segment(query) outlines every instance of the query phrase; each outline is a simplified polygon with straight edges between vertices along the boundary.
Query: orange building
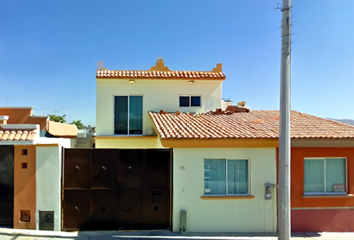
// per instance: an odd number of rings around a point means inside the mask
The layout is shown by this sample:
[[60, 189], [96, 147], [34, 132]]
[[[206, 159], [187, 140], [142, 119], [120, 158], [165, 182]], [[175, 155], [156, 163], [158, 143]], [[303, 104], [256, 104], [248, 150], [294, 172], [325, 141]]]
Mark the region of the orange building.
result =
[[[60, 230], [61, 226], [60, 201], [60, 188], [61, 156], [62, 146], [71, 147], [75, 142], [77, 134], [77, 129], [75, 125], [69, 124], [56, 123], [49, 121], [48, 116], [33, 116], [33, 108], [24, 108], [2, 107], [0, 110], [0, 197], [0, 226], [12, 226], [17, 229], [33, 229]], [[46, 223], [45, 217], [50, 223]]]
[[[354, 232], [354, 149], [352, 140], [346, 139], [327, 140], [323, 139], [320, 146], [312, 147], [292, 147], [291, 152], [291, 215], [292, 231], [299, 232]], [[279, 159], [279, 153], [276, 158]]]

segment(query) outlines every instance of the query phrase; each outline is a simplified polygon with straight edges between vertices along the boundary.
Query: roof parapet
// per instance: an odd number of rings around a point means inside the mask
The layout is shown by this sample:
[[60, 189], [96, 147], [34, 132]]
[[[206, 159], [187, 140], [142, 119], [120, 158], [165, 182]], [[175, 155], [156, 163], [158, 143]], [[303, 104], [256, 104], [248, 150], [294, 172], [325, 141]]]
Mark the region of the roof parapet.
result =
[[222, 63], [217, 63], [216, 67], [214, 68], [213, 68], [212, 72], [222, 72]]
[[156, 65], [151, 67], [149, 70], [150, 71], [171, 71], [168, 67], [164, 65], [164, 61], [163, 58], [159, 58], [156, 63]]

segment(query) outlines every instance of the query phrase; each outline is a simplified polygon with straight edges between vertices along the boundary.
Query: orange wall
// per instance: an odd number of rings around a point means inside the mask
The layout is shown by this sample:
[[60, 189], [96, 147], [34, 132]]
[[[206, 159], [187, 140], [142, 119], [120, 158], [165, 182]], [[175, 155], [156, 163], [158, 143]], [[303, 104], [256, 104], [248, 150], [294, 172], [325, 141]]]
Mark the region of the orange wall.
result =
[[[14, 229], [36, 229], [35, 210], [36, 212], [36, 180], [35, 176], [36, 170], [36, 150], [34, 145], [16, 145], [14, 152]], [[30, 211], [30, 222], [20, 222], [20, 214], [21, 210], [25, 210]], [[27, 163], [27, 169], [22, 169], [22, 163]], [[23, 155], [22, 150], [27, 149], [27, 155]]]
[[[304, 189], [304, 158], [311, 157], [347, 157], [347, 174], [348, 194], [354, 194], [354, 148], [329, 148], [325, 147], [321, 148], [320, 147], [312, 148], [303, 148], [298, 147], [294, 148], [291, 148], [291, 208], [312, 207], [343, 207], [354, 206], [354, 197], [345, 196], [337, 197], [327, 197], [315, 198], [303, 197]], [[277, 149], [277, 164], [279, 160], [279, 149]]]

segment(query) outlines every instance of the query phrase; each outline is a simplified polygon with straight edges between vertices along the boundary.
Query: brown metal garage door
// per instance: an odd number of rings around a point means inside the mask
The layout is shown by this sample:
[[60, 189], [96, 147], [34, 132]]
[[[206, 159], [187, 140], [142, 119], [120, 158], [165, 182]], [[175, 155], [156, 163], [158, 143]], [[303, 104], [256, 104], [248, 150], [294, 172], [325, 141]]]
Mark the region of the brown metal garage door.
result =
[[167, 149], [73, 149], [65, 149], [64, 155], [63, 178], [63, 230], [99, 230], [136, 229], [164, 229], [170, 227], [170, 170], [171, 150]]

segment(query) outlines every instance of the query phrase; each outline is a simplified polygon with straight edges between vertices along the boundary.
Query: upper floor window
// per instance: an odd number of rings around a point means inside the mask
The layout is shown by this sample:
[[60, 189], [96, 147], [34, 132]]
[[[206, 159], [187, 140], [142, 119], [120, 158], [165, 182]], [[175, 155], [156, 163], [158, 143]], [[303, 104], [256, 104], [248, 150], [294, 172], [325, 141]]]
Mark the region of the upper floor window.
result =
[[201, 96], [194, 96], [183, 95], [179, 96], [179, 106], [182, 107], [200, 107], [201, 105]]
[[125, 135], [142, 135], [142, 96], [115, 96], [114, 109], [114, 134]]
[[308, 158], [304, 160], [304, 194], [341, 194], [346, 193], [346, 158]]
[[248, 159], [237, 160], [219, 159], [204, 159], [204, 195], [249, 195], [249, 169], [248, 165], [249, 163]]

